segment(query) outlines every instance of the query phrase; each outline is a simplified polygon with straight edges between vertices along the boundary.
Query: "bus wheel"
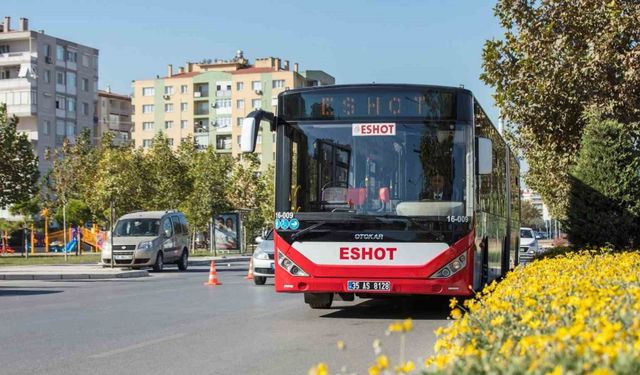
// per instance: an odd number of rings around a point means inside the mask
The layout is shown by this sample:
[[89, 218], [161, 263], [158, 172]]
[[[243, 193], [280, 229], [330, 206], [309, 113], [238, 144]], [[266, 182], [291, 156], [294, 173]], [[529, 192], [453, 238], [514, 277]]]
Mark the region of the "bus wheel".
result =
[[305, 304], [306, 303], [313, 309], [327, 309], [331, 307], [333, 299], [333, 293], [304, 293]]

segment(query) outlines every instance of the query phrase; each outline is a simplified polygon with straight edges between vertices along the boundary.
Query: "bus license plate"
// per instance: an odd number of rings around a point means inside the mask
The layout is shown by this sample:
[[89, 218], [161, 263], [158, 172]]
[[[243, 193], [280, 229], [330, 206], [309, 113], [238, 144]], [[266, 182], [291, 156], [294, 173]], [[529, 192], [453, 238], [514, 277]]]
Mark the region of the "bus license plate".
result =
[[391, 291], [391, 282], [387, 281], [347, 281], [347, 290], [352, 291], [362, 290], [369, 291]]

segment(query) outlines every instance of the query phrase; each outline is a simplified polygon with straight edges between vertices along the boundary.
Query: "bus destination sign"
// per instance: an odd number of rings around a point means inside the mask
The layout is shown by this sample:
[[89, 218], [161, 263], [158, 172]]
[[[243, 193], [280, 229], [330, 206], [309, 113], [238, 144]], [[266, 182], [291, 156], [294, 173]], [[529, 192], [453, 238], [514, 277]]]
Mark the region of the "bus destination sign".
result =
[[444, 120], [455, 119], [455, 96], [453, 92], [430, 90], [383, 90], [379, 89], [355, 90], [336, 89], [311, 92], [302, 92], [283, 95], [282, 114], [283, 119], [287, 121], [315, 120], [366, 119], [381, 117], [395, 118], [400, 117], [418, 117], [435, 120]]

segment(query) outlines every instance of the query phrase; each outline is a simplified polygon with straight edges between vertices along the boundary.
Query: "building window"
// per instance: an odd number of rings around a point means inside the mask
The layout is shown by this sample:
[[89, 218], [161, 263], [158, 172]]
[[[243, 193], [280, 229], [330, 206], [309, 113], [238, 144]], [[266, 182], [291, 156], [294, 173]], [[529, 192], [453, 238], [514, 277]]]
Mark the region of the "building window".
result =
[[143, 87], [142, 91], [142, 95], [145, 96], [153, 96], [155, 95], [155, 91], [154, 87]]
[[65, 124], [64, 120], [58, 120], [60, 119], [56, 120], [56, 135], [60, 137], [64, 137], [65, 133]]
[[152, 141], [154, 140], [150, 139], [144, 139], [143, 142], [142, 146], [145, 148], [148, 148], [152, 146]]
[[238, 135], [237, 138], [237, 145], [240, 146], [241, 146], [241, 135]]
[[237, 82], [236, 85], [236, 90], [239, 91], [243, 90], [244, 86], [244, 82]]
[[219, 150], [231, 150], [232, 142], [232, 140], [231, 135], [218, 135], [216, 138], [216, 148]]
[[51, 57], [51, 46], [47, 44], [45, 46], [45, 57]]
[[174, 90], [173, 86], [165, 86], [164, 89], [164, 94], [167, 95], [173, 95], [174, 91]]
[[49, 135], [50, 133], [50, 128], [51, 122], [48, 120], [44, 120], [42, 124], [42, 131], [43, 135]]
[[51, 71], [49, 70], [44, 70], [44, 74], [43, 78], [45, 83], [50, 83], [51, 79], [50, 75]]
[[76, 86], [76, 73], [74, 72], [69, 72], [69, 70], [66, 74], [66, 79], [67, 87], [71, 87], [75, 88]]
[[188, 120], [181, 120], [180, 124], [181, 129], [186, 129], [188, 126]]
[[260, 134], [258, 134], [256, 144], [262, 144], [262, 135]]
[[168, 144], [169, 146], [173, 146], [174, 144], [174, 139], [172, 138], [167, 138]]
[[276, 141], [276, 133], [272, 133], [272, 142], [275, 143]]
[[65, 85], [65, 76], [64, 72], [58, 71], [56, 73], [56, 83], [61, 85]]
[[154, 105], [143, 105], [142, 108], [142, 113], [152, 113], [154, 110]]
[[75, 51], [68, 51], [67, 54], [67, 59], [65, 59], [69, 62], [76, 63], [77, 61], [77, 52]]
[[171, 103], [166, 103], [164, 106], [164, 111], [167, 113], [173, 112], [173, 104]]
[[56, 96], [56, 101], [55, 103], [56, 109], [66, 109], [64, 96], [58, 96], [60, 95]]
[[181, 85], [181, 94], [185, 94], [188, 93], [188, 85]]
[[64, 61], [64, 47], [59, 45], [57, 45], [56, 48], [56, 59], [59, 61]]
[[252, 81], [251, 86], [252, 84], [252, 90], [256, 91], [257, 90], [262, 90], [262, 85], [261, 81]]
[[89, 103], [85, 102], [83, 102], [82, 105], [82, 114], [86, 116], [90, 115], [89, 114]]
[[76, 110], [76, 100], [73, 98], [67, 98], [67, 111], [71, 112], [75, 112]]
[[279, 88], [284, 87], [285, 81], [286, 80], [273, 80], [272, 83], [272, 88]]
[[86, 67], [89, 67], [90, 63], [90, 57], [88, 55], [84, 54], [82, 56], [82, 65]]
[[219, 117], [217, 120], [218, 128], [229, 128], [231, 125], [231, 117]]
[[230, 108], [231, 106], [231, 99], [216, 99], [215, 104], [217, 109], [218, 108]]
[[261, 107], [261, 99], [252, 99], [252, 108], [256, 109], [260, 109]]
[[67, 132], [66, 136], [68, 137], [72, 137], [76, 135], [76, 124], [73, 122], [67, 122], [66, 125], [66, 132]]
[[82, 91], [87, 92], [89, 91], [89, 80], [86, 78], [82, 78], [81, 81], [81, 87]]
[[187, 112], [188, 108], [188, 103], [184, 102], [180, 104], [181, 112]]
[[238, 117], [237, 120], [237, 126], [242, 126], [242, 125], [244, 118], [242, 117]]
[[240, 100], [236, 100], [236, 108], [239, 109], [244, 109], [245, 103], [244, 99], [238, 99]]
[[154, 123], [152, 122], [143, 122], [142, 125], [142, 129], [145, 130], [153, 130], [154, 128]]
[[171, 129], [173, 126], [173, 121], [165, 121], [165, 129]]

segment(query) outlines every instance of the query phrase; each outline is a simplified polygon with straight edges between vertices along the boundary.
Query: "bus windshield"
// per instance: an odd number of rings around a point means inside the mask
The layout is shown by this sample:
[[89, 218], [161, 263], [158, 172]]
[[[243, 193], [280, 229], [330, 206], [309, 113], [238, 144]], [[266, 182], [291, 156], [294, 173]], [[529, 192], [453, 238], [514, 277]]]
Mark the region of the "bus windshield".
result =
[[427, 217], [444, 219], [448, 216], [466, 216], [467, 172], [471, 141], [469, 125], [441, 121], [435, 122], [360, 123], [299, 123], [293, 126], [291, 160], [292, 164], [290, 201], [292, 212], [349, 212], [362, 215], [385, 216]]

